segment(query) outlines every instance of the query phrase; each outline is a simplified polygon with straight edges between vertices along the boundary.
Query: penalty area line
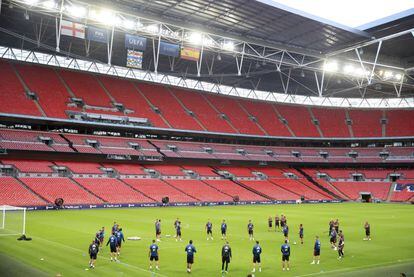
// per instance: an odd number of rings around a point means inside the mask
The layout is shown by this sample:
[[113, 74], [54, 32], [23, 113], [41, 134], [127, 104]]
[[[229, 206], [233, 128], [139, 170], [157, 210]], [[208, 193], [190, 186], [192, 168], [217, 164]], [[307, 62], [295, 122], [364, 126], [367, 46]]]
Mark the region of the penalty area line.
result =
[[363, 266], [354, 267], [350, 267], [333, 270], [327, 271], [322, 271], [308, 274], [298, 275], [293, 276], [295, 277], [303, 277], [320, 275], [334, 273], [346, 272], [355, 270], [359, 270], [372, 269], [378, 266], [383, 268], [400, 265], [412, 262], [414, 261], [414, 259], [399, 259], [399, 260], [392, 262], [387, 262], [374, 264]]
[[[151, 274], [153, 276], [169, 277], [166, 275], [164, 275], [153, 271], [147, 270], [143, 268], [133, 265], [120, 261], [116, 263], [121, 265], [137, 269], [138, 270]], [[65, 248], [70, 249], [77, 252], [84, 253], [86, 253], [85, 252], [77, 248], [72, 247], [68, 245], [64, 244], [58, 242], [35, 236], [32, 237], [38, 239], [58, 245]], [[110, 259], [106, 257], [102, 257], [102, 259], [107, 260], [109, 261]]]

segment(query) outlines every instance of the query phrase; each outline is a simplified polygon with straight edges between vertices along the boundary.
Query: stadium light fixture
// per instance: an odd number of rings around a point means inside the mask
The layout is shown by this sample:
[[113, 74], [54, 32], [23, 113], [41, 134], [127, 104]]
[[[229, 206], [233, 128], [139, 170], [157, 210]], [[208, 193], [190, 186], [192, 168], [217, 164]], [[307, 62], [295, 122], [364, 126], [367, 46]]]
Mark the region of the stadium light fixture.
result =
[[132, 30], [135, 29], [136, 25], [137, 26], [133, 20], [128, 19], [124, 19], [122, 22], [122, 26], [126, 29]]
[[339, 66], [337, 61], [329, 61], [324, 64], [324, 70], [328, 72], [334, 72], [338, 71]]
[[223, 43], [222, 48], [225, 50], [230, 51], [234, 51], [235, 47], [234, 42], [230, 41], [227, 41]]
[[214, 45], [214, 41], [210, 38], [205, 36], [203, 38], [203, 45], [206, 46], [212, 46]]
[[218, 53], [216, 58], [217, 58], [218, 61], [221, 61], [222, 59], [221, 55], [219, 54], [221, 53]]
[[402, 74], [398, 73], [394, 75], [394, 79], [397, 81], [400, 81], [402, 78]]
[[56, 8], [57, 6], [56, 2], [53, 0], [47, 0], [49, 1], [44, 1], [42, 4], [42, 5], [44, 8], [52, 10]]
[[370, 73], [366, 70], [365, 70], [362, 68], [358, 68], [354, 71], [354, 75], [358, 76], [359, 77], [365, 77], [369, 75]]
[[86, 8], [82, 6], [70, 5], [71, 6], [66, 6], [66, 9], [69, 15], [75, 17], [79, 17], [77, 18], [83, 17], [85, 16], [87, 12]]
[[138, 21], [136, 23], [136, 28], [139, 29], [143, 27], [144, 26], [138, 18]]
[[148, 32], [154, 34], [158, 34], [159, 32], [159, 26], [156, 24], [152, 24], [147, 26], [146, 25], [145, 30]]
[[389, 79], [393, 77], [393, 72], [391, 71], [385, 71], [383, 75], [385, 79]]
[[91, 19], [101, 23], [108, 26], [121, 26], [122, 22], [121, 18], [120, 18], [111, 11], [106, 9], [102, 9], [98, 11], [94, 10], [90, 10], [89, 16]]
[[193, 32], [188, 35], [188, 40], [191, 44], [200, 45], [201, 45], [202, 41], [202, 35], [201, 33]]
[[353, 65], [349, 64], [344, 66], [343, 70], [345, 74], [352, 74], [354, 71], [355, 70]]
[[25, 3], [26, 4], [30, 6], [36, 5], [39, 1], [40, 0], [26, 0], [24, 1]]

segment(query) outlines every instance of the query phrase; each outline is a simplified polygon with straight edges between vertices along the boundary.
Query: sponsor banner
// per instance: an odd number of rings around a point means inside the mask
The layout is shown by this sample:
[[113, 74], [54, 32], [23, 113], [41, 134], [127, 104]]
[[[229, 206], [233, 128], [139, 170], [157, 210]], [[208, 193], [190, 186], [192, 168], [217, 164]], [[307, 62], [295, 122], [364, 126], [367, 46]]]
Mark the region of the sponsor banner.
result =
[[126, 66], [129, 67], [133, 68], [142, 69], [143, 56], [143, 52], [139, 51], [132, 50], [128, 49], [127, 52], [127, 61]]
[[[259, 205], [282, 204], [296, 204], [296, 200], [279, 201], [281, 200], [276, 200], [272, 201], [240, 201], [236, 203], [234, 202], [194, 202], [172, 203], [168, 204], [156, 203], [147, 203], [125, 204], [110, 204], [88, 205], [65, 205], [62, 209], [83, 209], [106, 208], [129, 208], [152, 207], [164, 207], [197, 206], [204, 206], [239, 205]], [[302, 203], [312, 204], [317, 203], [339, 203], [344, 202], [341, 200], [306, 200]], [[26, 207], [28, 211], [29, 210], [48, 210], [57, 209], [53, 206], [32, 206]]]
[[106, 43], [108, 42], [108, 31], [105, 29], [98, 28], [89, 26], [87, 28], [87, 39], [93, 41], [97, 42]]
[[181, 48], [180, 57], [183, 59], [193, 61], [199, 61], [200, 57], [200, 50], [196, 48], [190, 47], [183, 47]]
[[132, 35], [126, 34], [125, 37], [125, 48], [144, 51], [146, 48], [147, 39], [143, 37]]
[[69, 36], [78, 38], [85, 39], [85, 25], [78, 23], [73, 22], [65, 20], [61, 20], [61, 35]]
[[168, 56], [177, 57], [179, 56], [179, 49], [180, 49], [179, 45], [160, 41], [159, 48], [159, 54]]

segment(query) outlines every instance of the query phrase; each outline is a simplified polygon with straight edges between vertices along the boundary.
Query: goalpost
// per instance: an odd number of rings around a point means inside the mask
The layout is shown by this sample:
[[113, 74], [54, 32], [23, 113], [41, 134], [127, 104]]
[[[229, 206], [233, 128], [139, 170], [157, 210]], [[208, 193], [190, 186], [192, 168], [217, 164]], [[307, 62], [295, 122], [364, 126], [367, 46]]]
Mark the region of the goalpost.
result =
[[26, 227], [26, 208], [22, 207], [18, 207], [6, 205], [2, 205], [0, 208], [1, 217], [0, 220], [0, 236], [11, 235], [25, 235]]

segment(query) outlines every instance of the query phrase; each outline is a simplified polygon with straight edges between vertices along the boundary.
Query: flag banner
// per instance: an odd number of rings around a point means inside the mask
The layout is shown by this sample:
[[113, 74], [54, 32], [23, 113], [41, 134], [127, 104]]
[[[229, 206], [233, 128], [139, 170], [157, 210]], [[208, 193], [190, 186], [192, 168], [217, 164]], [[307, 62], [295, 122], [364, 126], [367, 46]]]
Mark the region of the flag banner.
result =
[[164, 42], [161, 41], [159, 47], [160, 47], [159, 52], [162, 55], [170, 56], [174, 57], [178, 57], [179, 55], [179, 45], [175, 44], [168, 43]]
[[126, 66], [129, 67], [140, 69], [142, 69], [143, 56], [143, 52], [141, 51], [137, 51], [128, 49], [127, 52], [127, 62]]
[[146, 48], [147, 39], [146, 38], [132, 35], [126, 34], [125, 37], [125, 48], [127, 48], [137, 50], [145, 50]]
[[85, 25], [79, 23], [71, 22], [72, 21], [61, 20], [61, 35], [76, 37], [78, 38], [85, 39]]
[[108, 41], [108, 30], [94, 27], [88, 26], [87, 29], [87, 39], [93, 41], [105, 43], [109, 42]]
[[180, 55], [182, 59], [194, 61], [199, 61], [200, 57], [200, 50], [196, 48], [190, 47], [183, 47], [182, 46]]

